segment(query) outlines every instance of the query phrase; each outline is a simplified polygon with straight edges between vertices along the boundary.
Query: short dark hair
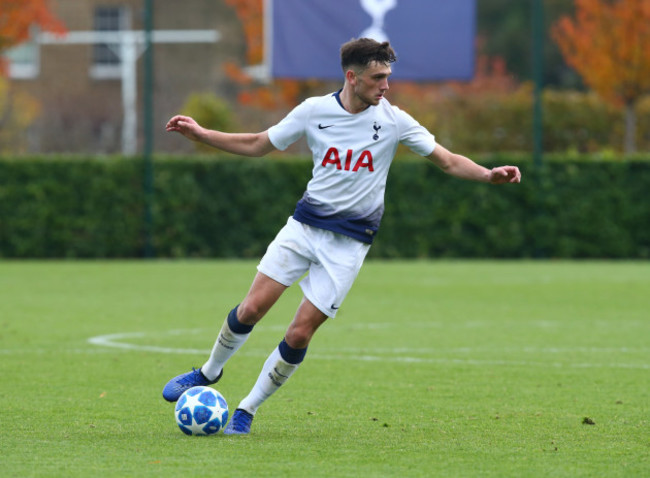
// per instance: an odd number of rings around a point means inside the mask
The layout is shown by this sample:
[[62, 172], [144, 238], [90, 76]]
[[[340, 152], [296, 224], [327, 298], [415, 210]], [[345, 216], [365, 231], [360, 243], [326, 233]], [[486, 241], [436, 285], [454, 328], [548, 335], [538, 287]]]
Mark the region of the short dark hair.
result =
[[344, 71], [353, 66], [357, 66], [363, 69], [367, 68], [372, 62], [387, 64], [395, 62], [397, 58], [393, 49], [387, 41], [381, 43], [369, 38], [360, 38], [351, 40], [342, 45], [340, 52], [341, 58], [341, 65]]

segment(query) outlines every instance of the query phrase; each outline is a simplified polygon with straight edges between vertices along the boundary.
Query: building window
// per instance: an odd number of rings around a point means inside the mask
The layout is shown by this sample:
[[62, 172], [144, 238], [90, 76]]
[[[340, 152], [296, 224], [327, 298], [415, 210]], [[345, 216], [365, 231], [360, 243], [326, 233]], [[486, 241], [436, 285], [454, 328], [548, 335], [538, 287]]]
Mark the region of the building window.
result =
[[[39, 46], [36, 41], [30, 40], [10, 49], [6, 53], [6, 57], [8, 61], [9, 69], [9, 77], [13, 79], [30, 79], [38, 77], [40, 68], [40, 55]], [[32, 38], [37, 38], [37, 32], [33, 31]]]
[[[101, 42], [93, 44], [93, 64], [91, 70], [91, 75], [95, 78], [116, 78], [120, 76], [120, 69], [121, 65], [119, 36], [107, 42]], [[112, 6], [110, 7], [96, 7], [94, 15], [94, 31], [98, 32], [115, 33], [119, 34], [120, 31], [130, 29], [128, 13], [126, 7]]]

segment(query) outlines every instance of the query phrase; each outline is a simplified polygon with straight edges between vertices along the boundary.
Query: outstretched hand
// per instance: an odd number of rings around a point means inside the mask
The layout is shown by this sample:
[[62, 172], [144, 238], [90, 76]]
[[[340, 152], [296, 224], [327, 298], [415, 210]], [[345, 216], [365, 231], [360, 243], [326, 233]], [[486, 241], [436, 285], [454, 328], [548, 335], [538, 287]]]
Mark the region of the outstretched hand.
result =
[[492, 184], [516, 183], [520, 183], [521, 179], [521, 174], [518, 168], [514, 166], [502, 166], [491, 169], [489, 178], [489, 182]]
[[178, 115], [171, 118], [166, 125], [166, 131], [171, 132], [178, 132], [189, 139], [196, 141], [200, 141], [200, 136], [203, 131], [203, 129], [195, 120], [190, 117]]

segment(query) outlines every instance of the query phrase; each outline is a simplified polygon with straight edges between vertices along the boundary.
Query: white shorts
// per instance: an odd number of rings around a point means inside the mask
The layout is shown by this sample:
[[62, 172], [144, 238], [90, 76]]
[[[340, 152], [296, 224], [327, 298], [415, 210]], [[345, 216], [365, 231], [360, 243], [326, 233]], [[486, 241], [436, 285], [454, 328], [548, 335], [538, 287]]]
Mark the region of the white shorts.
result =
[[272, 279], [286, 286], [290, 286], [308, 271], [308, 275], [299, 282], [306, 298], [323, 313], [330, 317], [334, 317], [354, 282], [362, 265], [370, 245], [344, 235], [304, 224], [290, 217], [285, 225], [270, 244], [257, 269]]

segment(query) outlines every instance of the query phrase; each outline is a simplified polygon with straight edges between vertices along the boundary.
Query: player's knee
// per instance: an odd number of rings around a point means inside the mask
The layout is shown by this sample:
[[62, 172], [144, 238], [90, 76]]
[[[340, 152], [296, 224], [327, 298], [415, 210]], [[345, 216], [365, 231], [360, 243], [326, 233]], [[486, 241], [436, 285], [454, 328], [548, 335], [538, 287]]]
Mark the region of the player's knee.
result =
[[242, 323], [246, 324], [253, 325], [259, 321], [264, 315], [265, 311], [258, 305], [254, 301], [245, 300], [239, 305], [238, 310], [238, 320]]
[[299, 349], [307, 347], [315, 331], [312, 328], [305, 325], [299, 326], [293, 326], [288, 329], [285, 339], [288, 345], [294, 348]]

